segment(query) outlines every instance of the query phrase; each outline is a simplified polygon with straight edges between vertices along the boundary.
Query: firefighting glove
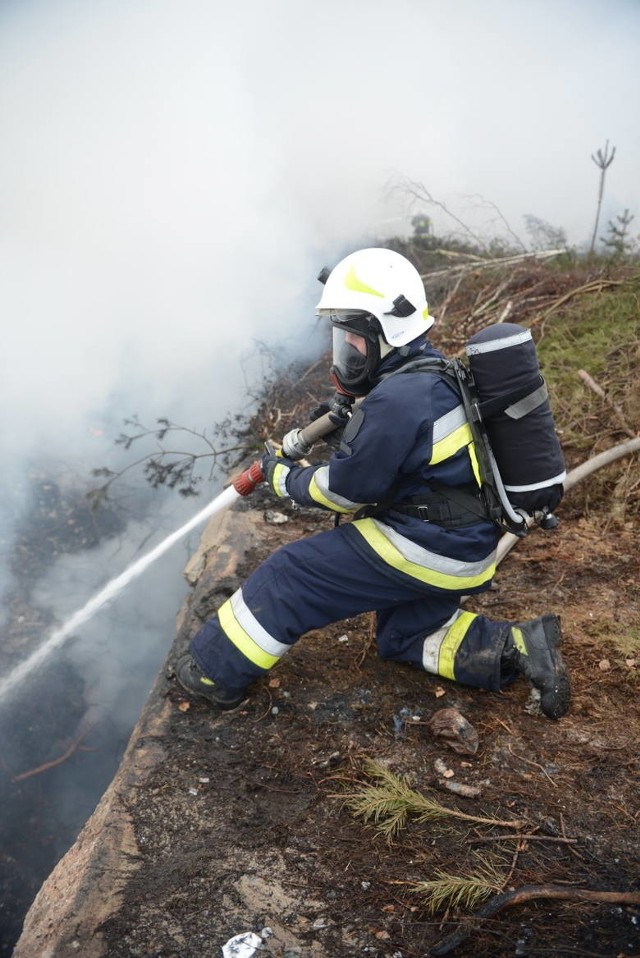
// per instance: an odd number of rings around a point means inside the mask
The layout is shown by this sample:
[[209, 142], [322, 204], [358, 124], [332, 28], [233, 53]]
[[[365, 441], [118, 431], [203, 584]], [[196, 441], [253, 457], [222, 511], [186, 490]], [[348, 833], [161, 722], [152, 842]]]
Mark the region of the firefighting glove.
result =
[[296, 463], [285, 457], [278, 455], [273, 452], [266, 452], [261, 459], [261, 469], [264, 480], [278, 497], [287, 497], [289, 494], [286, 485], [287, 479], [292, 468], [296, 468]]
[[351, 414], [351, 400], [337, 393], [331, 403], [321, 403], [310, 412], [310, 419], [312, 422], [324, 415], [328, 413], [331, 421], [335, 423], [336, 428], [322, 437], [322, 441], [333, 450], [337, 450], [340, 445], [342, 434]]

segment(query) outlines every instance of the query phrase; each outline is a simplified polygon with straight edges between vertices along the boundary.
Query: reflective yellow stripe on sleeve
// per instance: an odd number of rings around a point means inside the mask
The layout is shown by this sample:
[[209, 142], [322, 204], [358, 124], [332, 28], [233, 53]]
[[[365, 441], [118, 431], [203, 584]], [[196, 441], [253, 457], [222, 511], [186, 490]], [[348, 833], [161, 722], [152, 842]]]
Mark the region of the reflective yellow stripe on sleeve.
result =
[[314, 501], [323, 506], [335, 512], [346, 513], [356, 511], [363, 504], [354, 502], [333, 492], [329, 486], [329, 466], [320, 466], [314, 473], [310, 481], [308, 488], [309, 494]]
[[430, 460], [431, 465], [438, 464], [453, 456], [466, 447], [468, 452], [471, 467], [477, 484], [481, 486], [480, 471], [472, 432], [467, 420], [463, 406], [459, 405], [439, 419], [435, 421], [433, 431], [432, 454]]
[[288, 497], [288, 492], [286, 486], [286, 480], [290, 471], [290, 467], [283, 464], [279, 464], [275, 466], [272, 481], [272, 486], [273, 490], [278, 497]]
[[469, 628], [477, 615], [469, 612], [462, 612], [447, 631], [440, 646], [438, 660], [438, 674], [450, 680], [455, 680], [454, 662], [457, 652]]

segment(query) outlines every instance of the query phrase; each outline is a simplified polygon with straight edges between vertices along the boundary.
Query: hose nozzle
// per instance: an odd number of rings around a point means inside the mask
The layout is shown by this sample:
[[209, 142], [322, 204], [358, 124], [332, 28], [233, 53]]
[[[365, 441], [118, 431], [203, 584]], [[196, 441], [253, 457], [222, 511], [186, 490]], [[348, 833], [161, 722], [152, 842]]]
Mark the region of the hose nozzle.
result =
[[261, 464], [261, 460], [256, 460], [250, 467], [235, 477], [232, 481], [233, 486], [240, 496], [246, 497], [253, 492], [256, 486], [264, 481]]

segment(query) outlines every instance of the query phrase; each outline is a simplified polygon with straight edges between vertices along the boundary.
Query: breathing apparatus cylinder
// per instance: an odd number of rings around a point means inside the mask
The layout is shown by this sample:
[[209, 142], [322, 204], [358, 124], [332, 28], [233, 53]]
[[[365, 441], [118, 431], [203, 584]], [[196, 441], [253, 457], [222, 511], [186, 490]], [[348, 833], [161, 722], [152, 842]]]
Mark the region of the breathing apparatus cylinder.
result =
[[556, 431], [545, 384], [540, 372], [536, 350], [530, 331], [516, 324], [498, 323], [485, 328], [470, 338], [465, 347], [470, 368], [478, 395], [480, 415], [486, 429], [506, 495], [512, 507], [543, 520], [557, 506], [563, 495], [563, 483], [566, 476], [564, 459]]

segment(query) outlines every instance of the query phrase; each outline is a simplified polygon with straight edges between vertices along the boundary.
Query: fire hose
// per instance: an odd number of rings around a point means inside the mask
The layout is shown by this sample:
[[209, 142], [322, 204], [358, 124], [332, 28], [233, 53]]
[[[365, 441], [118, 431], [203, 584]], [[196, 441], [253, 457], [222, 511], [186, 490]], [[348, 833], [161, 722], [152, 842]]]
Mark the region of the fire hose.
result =
[[[0, 678], [0, 704], [8, 693], [19, 688], [22, 680], [102, 608], [140, 575], [175, 543], [190, 531], [215, 514], [232, 506], [240, 496], [248, 496], [264, 479], [260, 459], [233, 479], [228, 487], [191, 519], [131, 565], [120, 575], [111, 580], [95, 595], [48, 636], [46, 640], [29, 656], [15, 667], [7, 676]], [[317, 440], [333, 431], [337, 424], [335, 410], [319, 417], [303, 429], [293, 429], [282, 441], [282, 453], [290, 459], [303, 459]]]

